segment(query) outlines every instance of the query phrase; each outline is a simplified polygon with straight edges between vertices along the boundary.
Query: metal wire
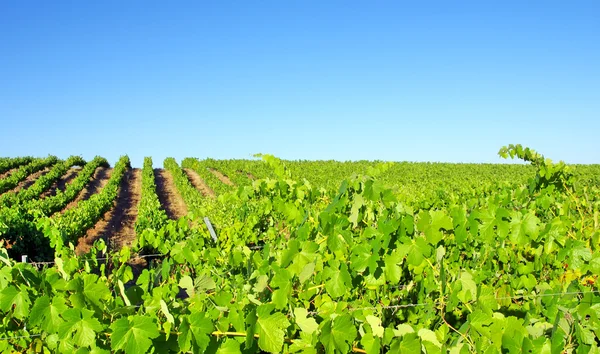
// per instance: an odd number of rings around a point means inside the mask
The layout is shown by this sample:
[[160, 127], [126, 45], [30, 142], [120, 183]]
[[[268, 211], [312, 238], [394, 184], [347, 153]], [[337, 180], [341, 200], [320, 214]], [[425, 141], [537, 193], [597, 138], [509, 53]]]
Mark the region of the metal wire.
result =
[[600, 291], [594, 290], [593, 291], [575, 292], [552, 293], [534, 294], [527, 294], [508, 297], [497, 297], [494, 299], [499, 300], [516, 299], [526, 297], [550, 297], [568, 295], [580, 295], [596, 293], [600, 293]]
[[[48, 261], [46, 262], [27, 262], [27, 263], [35, 266], [46, 265], [52, 265], [56, 263], [57, 262], [52, 261]], [[162, 256], [166, 256], [163, 254], [152, 254], [148, 255], [143, 255], [136, 257], [139, 258], [154, 258]], [[99, 261], [104, 261], [109, 260], [112, 258], [104, 257], [102, 258], [97, 258], [94, 260]], [[93, 259], [88, 259], [91, 260]]]
[[[495, 300], [521, 299], [525, 297], [535, 298], [542, 297], [552, 297], [570, 295], [600, 294], [600, 290], [594, 290], [592, 291], [566, 292], [558, 293], [529, 294], [518, 295], [514, 296], [500, 297], [495, 297]], [[350, 313], [351, 312], [367, 310], [392, 309], [409, 308], [413, 307], [434, 306], [441, 304], [440, 302], [433, 302], [431, 303], [425, 303], [403, 304], [383, 306], [362, 307], [358, 308], [349, 308]], [[312, 315], [319, 314], [319, 311], [311, 311], [307, 314]]]
[[[531, 294], [529, 295], [520, 295], [508, 297], [497, 297], [494, 299], [498, 300], [517, 299], [525, 297], [531, 297], [535, 298], [540, 297], [549, 297], [569, 295], [600, 294], [600, 290], [594, 290], [592, 291], [569, 292], [557, 293]], [[394, 305], [384, 306], [364, 307], [356, 308], [349, 308], [350, 312], [360, 311], [367, 310], [390, 309], [395, 309], [415, 307], [428, 306], [435, 306], [441, 303], [439, 302], [432, 303], [427, 303], [405, 304]], [[0, 340], [8, 340], [39, 337], [43, 334], [35, 334], [28, 336], [0, 337]], [[320, 313], [317, 311], [310, 311], [306, 314], [311, 315], [316, 315]], [[147, 255], [150, 256], [157, 256], [155, 255]], [[138, 305], [137, 307], [142, 307]]]
[[7, 340], [18, 339], [29, 338], [33, 338], [42, 336], [42, 334], [32, 334], [34, 335], [24, 336], [6, 337], [0, 337], [0, 340]]

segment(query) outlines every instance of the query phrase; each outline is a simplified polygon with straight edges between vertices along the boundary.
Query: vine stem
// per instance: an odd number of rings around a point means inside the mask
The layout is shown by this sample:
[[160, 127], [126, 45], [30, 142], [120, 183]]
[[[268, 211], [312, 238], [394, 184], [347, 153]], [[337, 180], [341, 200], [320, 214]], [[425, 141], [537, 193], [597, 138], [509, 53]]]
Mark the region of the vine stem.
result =
[[322, 239], [318, 241], [317, 242], [318, 245], [322, 244], [323, 242], [327, 241], [328, 237], [327, 235], [326, 237], [325, 237]]
[[[440, 298], [439, 298], [441, 306], [439, 309], [440, 311], [440, 316], [444, 323], [452, 330], [457, 333], [470, 345], [469, 349], [471, 353], [475, 353], [475, 347], [472, 341], [464, 334], [459, 331], [453, 326], [449, 324], [445, 318], [446, 300], [443, 289], [442, 283], [440, 280]], [[469, 305], [465, 303], [468, 309], [472, 312], [472, 310], [467, 306]], [[441, 269], [440, 272], [444, 270], [444, 268]], [[443, 262], [442, 265], [443, 267]]]
[[[216, 336], [221, 336], [240, 337], [245, 337], [247, 334], [244, 332], [227, 332], [215, 331], [211, 333], [211, 335]], [[259, 337], [258, 334], [255, 334], [254, 337], [257, 338]]]
[[475, 353], [474, 349], [475, 347], [474, 343], [464, 334], [462, 333], [447, 322], [444, 315], [445, 309], [445, 302], [442, 306], [440, 316], [446, 325], [451, 329], [461, 336], [468, 343], [470, 347], [470, 352]]
[[307, 291], [315, 290], [321, 288], [325, 286], [325, 284], [322, 284], [318, 285], [308, 288]]

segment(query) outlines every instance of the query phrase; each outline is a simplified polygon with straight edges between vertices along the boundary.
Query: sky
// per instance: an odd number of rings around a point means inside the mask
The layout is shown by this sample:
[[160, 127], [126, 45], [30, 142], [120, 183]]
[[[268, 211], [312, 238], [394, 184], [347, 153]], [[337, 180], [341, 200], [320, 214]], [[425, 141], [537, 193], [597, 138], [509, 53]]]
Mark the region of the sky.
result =
[[128, 154], [134, 166], [142, 166], [143, 156], [153, 156], [155, 167], [161, 167], [165, 157], [251, 158], [254, 153], [269, 153], [285, 159], [312, 159], [471, 162], [503, 162], [496, 154], [503, 145], [521, 143], [553, 159], [574, 163], [600, 163], [600, 1], [248, 1], [50, 1], [8, 0], [0, 2], [0, 156], [80, 155], [87, 159], [100, 154], [114, 164], [120, 155]]

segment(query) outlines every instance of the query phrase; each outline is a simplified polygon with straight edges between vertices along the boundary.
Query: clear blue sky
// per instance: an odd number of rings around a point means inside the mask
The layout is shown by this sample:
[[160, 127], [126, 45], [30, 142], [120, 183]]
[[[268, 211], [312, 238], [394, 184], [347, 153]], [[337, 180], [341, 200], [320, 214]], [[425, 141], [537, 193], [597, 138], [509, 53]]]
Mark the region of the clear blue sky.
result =
[[425, 1], [421, 2], [385, 1], [33, 1], [0, 1], [0, 156], [57, 154], [61, 158], [75, 153], [89, 159], [98, 153], [114, 163], [119, 155], [127, 153], [138, 167], [144, 156], [152, 156], [160, 167], [165, 156], [182, 157], [245, 158], [260, 151], [284, 158], [357, 160], [362, 159], [425, 161], [499, 162], [496, 152], [502, 145], [518, 142], [536, 149], [549, 157], [575, 163], [600, 163], [600, 1]]

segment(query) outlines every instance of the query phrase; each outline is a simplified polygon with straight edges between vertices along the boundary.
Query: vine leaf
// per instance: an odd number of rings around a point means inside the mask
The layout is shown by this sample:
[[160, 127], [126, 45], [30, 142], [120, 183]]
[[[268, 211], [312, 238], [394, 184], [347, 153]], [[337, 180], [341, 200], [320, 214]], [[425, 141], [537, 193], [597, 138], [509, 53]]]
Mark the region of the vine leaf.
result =
[[398, 246], [397, 250], [402, 257], [406, 256], [406, 259], [409, 265], [417, 267], [424, 261], [425, 257], [429, 257], [433, 249], [428, 245], [426, 240], [422, 237], [416, 237], [408, 243], [404, 243]]
[[322, 329], [321, 342], [325, 347], [327, 353], [335, 353], [336, 350], [343, 353], [347, 353], [351, 351], [351, 345], [357, 335], [357, 331], [352, 321], [352, 317], [346, 314], [336, 317], [335, 319], [326, 321]]
[[54, 333], [64, 321], [60, 316], [60, 314], [64, 313], [67, 309], [64, 298], [56, 296], [51, 303], [48, 296], [46, 295], [37, 299], [30, 313], [29, 322], [32, 326], [40, 325], [43, 330], [49, 333]]
[[383, 328], [381, 319], [375, 316], [371, 315], [367, 315], [366, 317], [366, 321], [368, 322], [371, 327], [374, 336], [378, 337], [383, 338], [384, 332], [384, 326]]
[[418, 335], [421, 339], [422, 341], [426, 341], [431, 343], [437, 347], [437, 348], [441, 348], [443, 346], [442, 345], [439, 341], [435, 333], [431, 330], [424, 328], [423, 328], [418, 331]]
[[184, 275], [180, 280], [178, 285], [185, 290], [189, 297], [194, 296], [194, 285], [193, 281], [191, 277], [187, 275]]
[[400, 339], [396, 340], [392, 343], [390, 348], [390, 352], [401, 353], [421, 353], [422, 351], [421, 341], [417, 334], [418, 333], [409, 333], [405, 335]]
[[206, 318], [204, 313], [194, 313], [184, 318], [179, 329], [181, 333], [178, 339], [180, 347], [182, 351], [192, 351], [192, 343], [196, 345], [194, 352], [204, 352], [209, 343], [209, 339], [208, 335], [212, 332], [214, 328], [210, 319]]
[[569, 253], [570, 257], [570, 265], [572, 269], [578, 270], [584, 267], [592, 258], [592, 253], [590, 249], [583, 242], [579, 241], [574, 241], [571, 249]]
[[458, 292], [457, 296], [462, 302], [466, 303], [472, 300], [475, 300], [477, 296], [477, 292], [476, 283], [474, 282], [472, 274], [466, 271], [463, 271], [458, 281], [461, 286], [461, 290]]
[[285, 330], [290, 324], [285, 315], [279, 312], [270, 314], [272, 307], [271, 305], [263, 305], [258, 307], [257, 312], [256, 331], [259, 336], [258, 343], [260, 349], [272, 353], [277, 353], [281, 352], [284, 340]]
[[325, 267], [323, 271], [323, 276], [328, 279], [325, 284], [325, 287], [329, 295], [335, 298], [343, 296], [347, 291], [346, 284], [351, 284], [352, 279], [349, 273], [345, 264], [340, 264], [336, 261], [332, 262], [332, 267]]
[[294, 314], [296, 323], [304, 333], [311, 334], [315, 332], [318, 328], [318, 324], [314, 318], [307, 318], [308, 312], [305, 308], [294, 308]]
[[223, 344], [220, 345], [219, 348], [216, 353], [219, 354], [237, 354], [241, 353], [240, 348], [240, 344], [233, 339], [226, 339]]
[[16, 288], [12, 286], [8, 286], [0, 292], [0, 309], [4, 312], [9, 312], [13, 307], [14, 311], [13, 314], [15, 318], [19, 319], [23, 319], [27, 317], [29, 313], [29, 308], [31, 304], [29, 297], [25, 291], [20, 291]]
[[519, 245], [524, 245], [530, 242], [530, 239], [535, 240], [539, 233], [539, 224], [540, 220], [531, 212], [524, 215], [523, 214], [516, 212], [511, 213], [511, 218], [510, 227], [511, 233], [509, 237], [512, 242]]
[[58, 333], [61, 340], [71, 340], [77, 345], [81, 347], [89, 347], [94, 346], [97, 332], [101, 331], [105, 328], [101, 324], [94, 316], [94, 312], [84, 308], [80, 309], [76, 308], [72, 308], [63, 312], [62, 316], [66, 320], [58, 328]]
[[114, 322], [110, 327], [113, 332], [111, 338], [111, 348], [116, 351], [118, 350], [122, 350], [127, 354], [141, 354], [146, 353], [152, 344], [152, 339], [157, 338], [159, 335], [157, 325], [152, 318], [136, 315], [128, 318], [122, 318]]
[[402, 275], [402, 270], [399, 264], [403, 263], [403, 258], [398, 250], [394, 250], [391, 254], [386, 255], [384, 260], [385, 266], [385, 274], [388, 281], [393, 284], [396, 284], [400, 282]]

